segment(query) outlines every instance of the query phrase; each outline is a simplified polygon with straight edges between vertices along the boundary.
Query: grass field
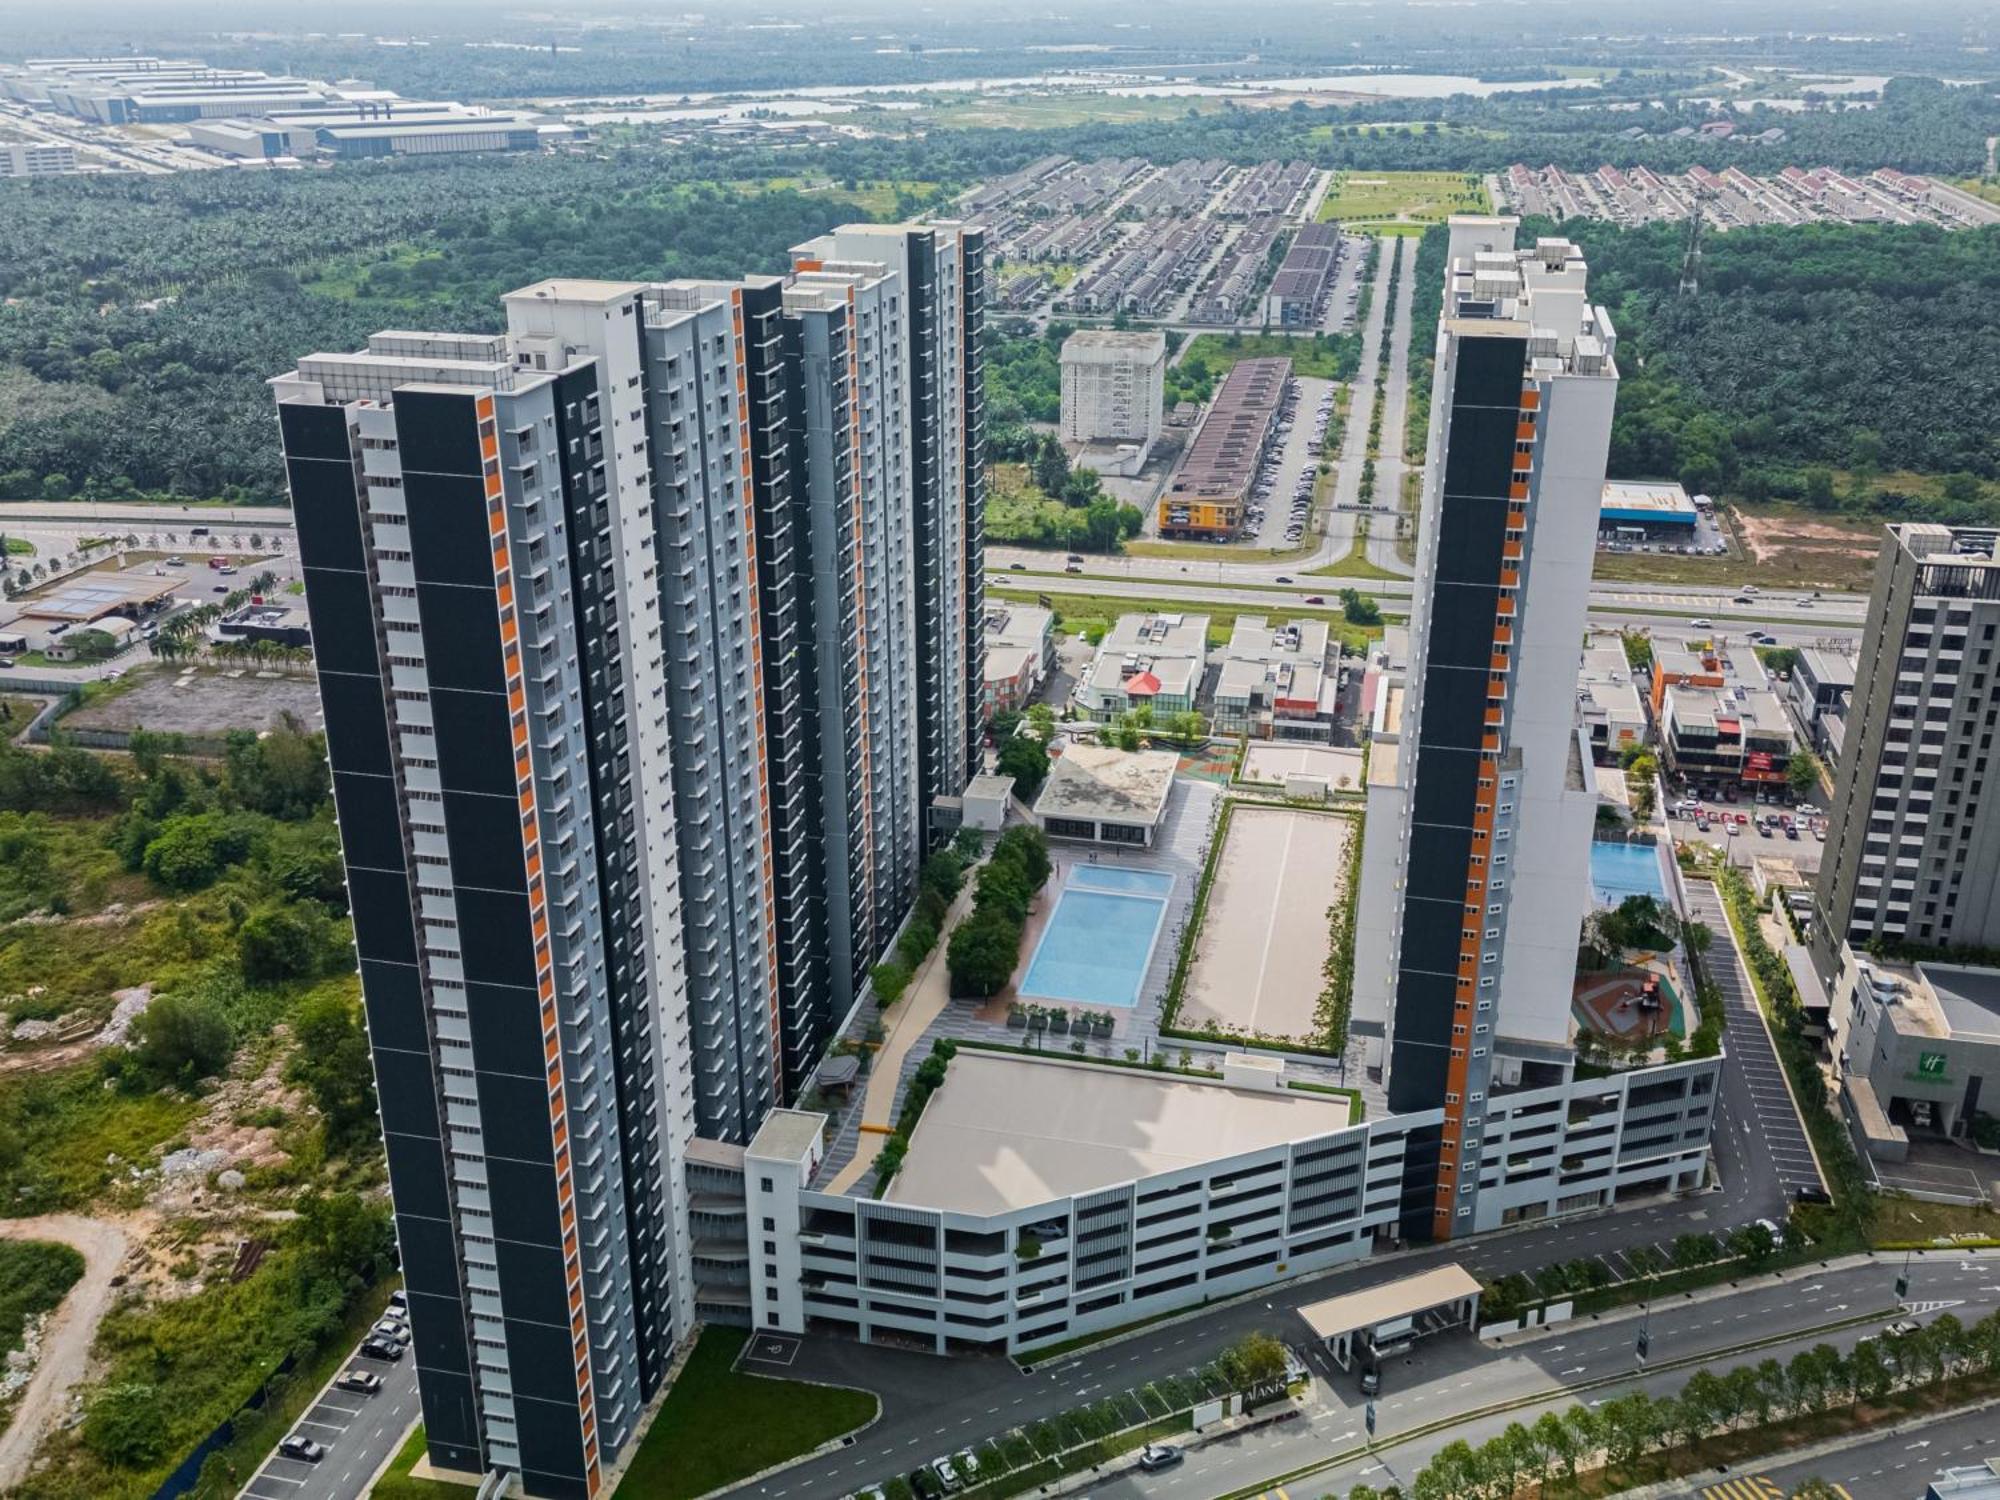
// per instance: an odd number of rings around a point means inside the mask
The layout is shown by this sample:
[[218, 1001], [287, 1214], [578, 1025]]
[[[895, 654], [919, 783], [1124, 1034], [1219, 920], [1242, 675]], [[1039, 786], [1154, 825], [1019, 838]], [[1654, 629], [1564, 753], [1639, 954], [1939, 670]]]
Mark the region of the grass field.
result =
[[1292, 358], [1295, 375], [1341, 381], [1352, 380], [1358, 369], [1362, 337], [1357, 333], [1330, 335], [1317, 334], [1293, 336], [1285, 334], [1205, 333], [1195, 336], [1182, 362], [1199, 359], [1219, 377], [1238, 361], [1247, 358], [1280, 356]]
[[853, 187], [846, 186], [841, 179], [800, 177], [773, 177], [735, 181], [726, 184], [733, 190], [747, 194], [769, 191], [793, 190], [802, 194], [834, 196], [854, 202], [869, 219], [887, 221], [895, 219], [899, 197], [904, 194], [924, 199], [937, 191], [936, 181], [913, 179], [857, 179]]
[[810, 1451], [872, 1420], [879, 1408], [877, 1398], [866, 1392], [738, 1373], [732, 1366], [748, 1335], [745, 1331], [713, 1326], [706, 1328], [632, 1460], [621, 1488], [627, 1493], [655, 1500], [690, 1500]]
[[1379, 233], [1394, 224], [1398, 233], [1420, 233], [1424, 225], [1440, 222], [1455, 212], [1491, 212], [1490, 197], [1476, 173], [1348, 170], [1337, 173], [1318, 214], [1322, 221], [1337, 221]]
[[1964, 191], [1996, 204], [2000, 204], [2000, 179], [1967, 178], [1959, 180], [1955, 185]]
[[425, 1432], [420, 1424], [407, 1439], [389, 1468], [370, 1491], [371, 1500], [457, 1500], [475, 1495], [474, 1487], [411, 1478], [411, 1470], [425, 1455]]
[[1376, 580], [1399, 579], [1406, 576], [1382, 567], [1366, 557], [1366, 541], [1357, 541], [1346, 554], [1327, 565], [1309, 570], [1309, 576], [1326, 576], [1347, 579]]
[[1295, 546], [1270, 548], [1239, 544], [1135, 539], [1124, 544], [1124, 553], [1129, 556], [1212, 563], [1235, 563], [1269, 561], [1290, 561], [1307, 555], [1318, 543], [1317, 532], [1304, 536]]

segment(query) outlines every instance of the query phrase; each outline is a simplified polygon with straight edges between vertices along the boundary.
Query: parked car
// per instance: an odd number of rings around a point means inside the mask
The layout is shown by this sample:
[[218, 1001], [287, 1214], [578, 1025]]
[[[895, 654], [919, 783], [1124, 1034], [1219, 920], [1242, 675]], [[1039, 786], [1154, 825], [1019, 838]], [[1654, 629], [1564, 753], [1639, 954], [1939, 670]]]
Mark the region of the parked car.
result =
[[1758, 1226], [1763, 1228], [1769, 1233], [1774, 1247], [1782, 1247], [1787, 1243], [1785, 1231], [1775, 1222], [1767, 1218], [1760, 1218], [1753, 1222]]
[[376, 1395], [384, 1386], [380, 1376], [372, 1372], [359, 1369], [349, 1369], [337, 1377], [334, 1382], [335, 1387], [343, 1391], [366, 1395]]
[[938, 1500], [945, 1492], [943, 1485], [929, 1467], [925, 1466], [917, 1469], [909, 1475], [908, 1482], [912, 1490], [919, 1500]]
[[284, 1438], [279, 1445], [279, 1453], [286, 1458], [316, 1464], [326, 1456], [327, 1450], [322, 1444], [298, 1434], [293, 1434]]
[[977, 1457], [970, 1448], [959, 1452], [954, 1458], [954, 1463], [959, 1472], [967, 1483], [976, 1482], [980, 1467]]
[[1139, 1467], [1146, 1472], [1157, 1472], [1174, 1467], [1184, 1461], [1185, 1453], [1180, 1447], [1163, 1444], [1149, 1444], [1140, 1451]]
[[964, 1487], [964, 1482], [949, 1457], [941, 1457], [932, 1461], [930, 1468], [938, 1481], [947, 1492], [956, 1491]]
[[406, 1345], [410, 1340], [410, 1332], [407, 1324], [398, 1319], [386, 1317], [376, 1323], [371, 1330], [372, 1336], [389, 1340]]
[[391, 1363], [400, 1361], [404, 1353], [403, 1345], [395, 1341], [372, 1336], [360, 1343], [359, 1352], [365, 1357]]

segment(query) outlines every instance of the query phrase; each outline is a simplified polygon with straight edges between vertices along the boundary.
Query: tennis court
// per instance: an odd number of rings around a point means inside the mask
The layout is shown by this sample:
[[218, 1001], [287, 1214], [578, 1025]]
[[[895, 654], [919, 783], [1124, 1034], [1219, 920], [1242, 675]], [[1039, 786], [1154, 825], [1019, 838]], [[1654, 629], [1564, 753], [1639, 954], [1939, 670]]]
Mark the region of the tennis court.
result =
[[1323, 968], [1330, 951], [1329, 909], [1345, 900], [1349, 848], [1357, 827], [1348, 817], [1238, 803], [1232, 814], [1220, 852], [1177, 1024], [1195, 1030], [1213, 1025], [1266, 1036], [1308, 1040], [1314, 1033], [1314, 1013], [1324, 984]]

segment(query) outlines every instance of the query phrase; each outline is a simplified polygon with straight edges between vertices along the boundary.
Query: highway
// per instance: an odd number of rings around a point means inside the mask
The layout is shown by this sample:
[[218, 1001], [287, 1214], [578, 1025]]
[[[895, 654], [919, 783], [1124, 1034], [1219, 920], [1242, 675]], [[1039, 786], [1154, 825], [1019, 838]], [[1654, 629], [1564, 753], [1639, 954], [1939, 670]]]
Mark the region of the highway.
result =
[[[1315, 1403], [1306, 1420], [1258, 1430], [1200, 1450], [1179, 1468], [1157, 1476], [1129, 1471], [1092, 1487], [1096, 1500], [1163, 1496], [1189, 1500], [1276, 1485], [1282, 1476], [1321, 1462], [1327, 1466], [1284, 1487], [1293, 1495], [1343, 1494], [1356, 1483], [1409, 1487], [1437, 1450], [1461, 1438], [1476, 1447], [1516, 1420], [1531, 1424], [1539, 1414], [1583, 1400], [1594, 1407], [1636, 1388], [1658, 1396], [1676, 1392], [1696, 1368], [1723, 1370], [1772, 1358], [1782, 1361], [1823, 1341], [1844, 1351], [1900, 1314], [1893, 1288], [1902, 1257], [1746, 1279], [1724, 1291], [1562, 1325], [1491, 1348], [1459, 1335], [1436, 1336], [1386, 1372], [1373, 1451], [1364, 1443], [1363, 1406], [1351, 1376], [1327, 1379], [1324, 1362], [1315, 1358]], [[1921, 1322], [1948, 1309], [1969, 1324], [2000, 1305], [2000, 1256], [1988, 1251], [1965, 1256], [1936, 1254], [1916, 1268]], [[1652, 1351], [1644, 1370], [1636, 1362], [1635, 1339], [1643, 1318], [1650, 1330]], [[1455, 1411], [1468, 1416], [1435, 1432], [1420, 1431]], [[1911, 1497], [1917, 1490], [1907, 1482], [1895, 1495]]]
[[1690, 1482], [1683, 1494], [1705, 1500], [1772, 1500], [1773, 1495], [1789, 1495], [1808, 1479], [1816, 1477], [1842, 1487], [1848, 1500], [1913, 1500], [1930, 1478], [1941, 1470], [2000, 1459], [2000, 1412], [1989, 1406], [1924, 1422], [1921, 1431], [1892, 1432], [1815, 1457], [1792, 1461], [1781, 1455], [1762, 1466], [1742, 1465], [1732, 1476], [1710, 1473]]

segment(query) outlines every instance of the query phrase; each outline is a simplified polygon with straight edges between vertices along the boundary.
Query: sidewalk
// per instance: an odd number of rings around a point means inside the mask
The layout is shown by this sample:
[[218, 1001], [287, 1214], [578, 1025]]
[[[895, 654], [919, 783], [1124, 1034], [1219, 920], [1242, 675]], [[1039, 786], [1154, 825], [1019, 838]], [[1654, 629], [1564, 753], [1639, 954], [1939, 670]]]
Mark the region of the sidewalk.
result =
[[935, 945], [896, 1006], [890, 1010], [888, 1032], [871, 1061], [868, 1083], [864, 1094], [854, 1157], [823, 1189], [837, 1195], [848, 1192], [868, 1171], [895, 1124], [895, 1103], [906, 1058], [950, 1005], [949, 971], [944, 957], [953, 931], [972, 910], [977, 865], [967, 871], [960, 892], [954, 900]]

